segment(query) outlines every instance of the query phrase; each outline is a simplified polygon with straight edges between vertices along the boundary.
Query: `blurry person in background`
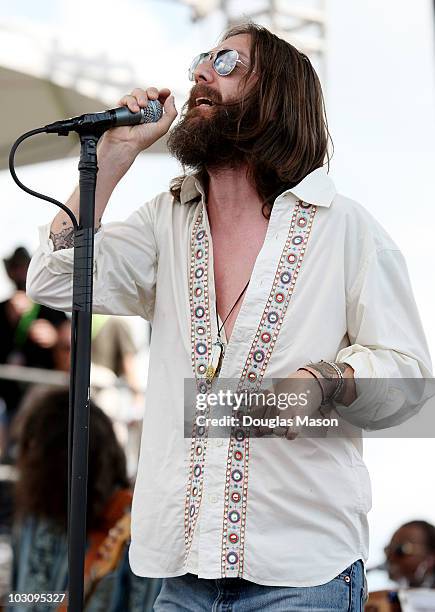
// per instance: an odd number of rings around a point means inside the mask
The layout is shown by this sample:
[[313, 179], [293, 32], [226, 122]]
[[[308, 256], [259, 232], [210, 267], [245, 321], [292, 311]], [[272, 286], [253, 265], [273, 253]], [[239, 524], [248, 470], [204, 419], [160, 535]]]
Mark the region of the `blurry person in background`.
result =
[[137, 375], [135, 365], [135, 358], [138, 351], [133, 338], [131, 329], [127, 322], [120, 317], [100, 315], [93, 315], [92, 320], [92, 363], [103, 366], [114, 372], [117, 377], [125, 380], [134, 395], [138, 397], [139, 401], [143, 401], [143, 396], [140, 392], [140, 386]]
[[[121, 329], [131, 333], [124, 321], [121, 326], [115, 326], [118, 330], [115, 335], [108, 334], [96, 353], [107, 366], [100, 363], [92, 361], [91, 376], [91, 397], [111, 420], [118, 441], [121, 445], [126, 455], [128, 476], [132, 478], [136, 475], [140, 441], [141, 422], [144, 406], [144, 396], [129, 386], [127, 389], [119, 386], [117, 374], [107, 365], [116, 363], [118, 353], [134, 371], [134, 358], [133, 349], [136, 350], [130, 336], [126, 342], [122, 341], [123, 346], [130, 348], [125, 354], [119, 350], [120, 343], [116, 338], [116, 334], [121, 334]], [[70, 371], [71, 347], [71, 320], [68, 318], [57, 327], [57, 340], [52, 350], [53, 354], [53, 366], [55, 370], [67, 373]], [[136, 382], [135, 373], [133, 370], [130, 381]], [[94, 358], [94, 349], [91, 354]], [[117, 372], [122, 372], [121, 367]], [[114, 361], [110, 361], [112, 356]]]
[[2, 335], [2, 342], [0, 346], [0, 358], [2, 363], [44, 368], [52, 368], [53, 362], [51, 350], [57, 339], [57, 326], [66, 319], [66, 315], [62, 312], [33, 302], [25, 293], [25, 286], [27, 271], [30, 261], [30, 255], [24, 247], [18, 247], [10, 258], [4, 260], [6, 272], [15, 286], [14, 294], [7, 300], [0, 304], [0, 328]]
[[[51, 308], [34, 303], [25, 293], [25, 287], [27, 272], [31, 256], [23, 246], [16, 248], [13, 254], [8, 258], [4, 259], [5, 268], [8, 276], [14, 285], [13, 293], [9, 299], [0, 303], [0, 364], [6, 364], [49, 369], [53, 369], [53, 355], [52, 350], [57, 341], [57, 327], [67, 319], [65, 314]], [[6, 453], [7, 441], [7, 429], [10, 422], [22, 397], [24, 390], [17, 382], [0, 379], [0, 397], [5, 402], [6, 414], [2, 420], [3, 430], [1, 436], [3, 440], [0, 455]]]
[[116, 435], [126, 454], [128, 475], [133, 478], [136, 474], [140, 447], [140, 440], [145, 403], [145, 395], [138, 375], [136, 362], [138, 350], [131, 327], [123, 317], [94, 314], [92, 318], [92, 347], [91, 357], [92, 361], [91, 380], [95, 400], [113, 421]]
[[398, 583], [401, 588], [414, 587], [435, 588], [435, 526], [423, 520], [414, 520], [403, 525], [394, 533], [389, 544], [385, 547], [386, 567], [390, 579]]
[[[34, 387], [19, 410], [13, 425], [13, 434], [17, 441], [18, 451], [17, 456], [18, 478], [15, 489], [15, 503], [13, 537], [14, 561], [12, 591], [28, 592], [65, 591], [67, 586], [67, 475], [68, 391]], [[126, 472], [125, 456], [115, 437], [111, 422], [101, 409], [91, 402], [89, 437], [89, 474], [87, 506], [87, 547], [85, 561], [85, 594], [87, 598], [87, 610], [124, 611], [149, 610], [160, 587], [160, 581], [136, 577], [130, 570], [127, 558], [127, 546], [130, 536], [129, 517], [132, 493]]]
[[60, 324], [57, 329], [57, 338], [52, 350], [53, 358], [53, 368], [58, 371], [62, 371], [68, 373], [70, 370], [71, 348], [71, 320], [68, 318]]

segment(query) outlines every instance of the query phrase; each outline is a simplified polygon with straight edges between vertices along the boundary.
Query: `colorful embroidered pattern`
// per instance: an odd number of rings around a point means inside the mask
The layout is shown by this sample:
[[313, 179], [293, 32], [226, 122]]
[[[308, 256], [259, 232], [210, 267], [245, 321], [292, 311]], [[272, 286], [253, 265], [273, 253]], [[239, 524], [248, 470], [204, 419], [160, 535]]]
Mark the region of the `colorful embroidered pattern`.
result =
[[[206, 382], [205, 376], [211, 348], [211, 338], [210, 313], [208, 287], [208, 271], [209, 243], [207, 233], [203, 226], [203, 214], [201, 210], [193, 227], [191, 241], [190, 281], [189, 286], [191, 318], [191, 355], [193, 371], [195, 375], [198, 392], [207, 393], [210, 385]], [[186, 560], [189, 553], [202, 497], [208, 428], [196, 425], [197, 412], [193, 419], [191, 443], [189, 477], [187, 487], [185, 505], [185, 556]], [[208, 415], [208, 410], [200, 414]]]
[[[254, 391], [259, 389], [277, 339], [302, 263], [316, 210], [316, 207], [299, 201], [294, 208], [288, 235], [275, 275], [271, 290], [239, 381], [238, 392], [247, 391]], [[222, 537], [221, 568], [222, 577], [243, 577], [244, 547], [247, 507], [249, 450], [249, 428], [233, 428], [229, 445], [226, 475]]]

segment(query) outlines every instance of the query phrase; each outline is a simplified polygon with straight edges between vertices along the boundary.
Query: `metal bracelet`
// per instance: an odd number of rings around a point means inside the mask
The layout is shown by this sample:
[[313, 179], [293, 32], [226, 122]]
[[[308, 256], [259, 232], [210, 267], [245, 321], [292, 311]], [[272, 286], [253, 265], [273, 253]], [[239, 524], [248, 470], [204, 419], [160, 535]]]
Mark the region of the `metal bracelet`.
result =
[[[333, 368], [327, 363], [322, 361], [315, 363], [309, 362], [306, 367], [310, 368], [315, 371], [320, 373], [322, 377], [321, 379], [324, 385], [325, 403], [329, 401], [332, 395], [336, 392], [339, 382], [339, 378], [337, 378], [335, 369]], [[332, 384], [332, 390], [330, 389]]]
[[343, 389], [345, 383], [343, 374], [337, 365], [333, 362], [326, 361], [322, 360], [323, 363], [326, 363], [332, 367], [336, 372], [338, 376], [338, 383], [336, 388], [332, 395], [331, 394], [330, 400], [333, 400], [340, 396], [341, 392]]

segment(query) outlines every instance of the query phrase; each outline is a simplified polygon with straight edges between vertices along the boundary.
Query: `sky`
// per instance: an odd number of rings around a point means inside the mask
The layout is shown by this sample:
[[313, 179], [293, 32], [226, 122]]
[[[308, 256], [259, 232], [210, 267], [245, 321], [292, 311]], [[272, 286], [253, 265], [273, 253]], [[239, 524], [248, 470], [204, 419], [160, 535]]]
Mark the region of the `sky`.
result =
[[[433, 202], [433, 169], [435, 165], [435, 80], [432, 2], [427, 0], [411, 3], [404, 0], [353, 0], [327, 0], [327, 58], [324, 82], [329, 125], [335, 147], [330, 173], [341, 193], [358, 201], [370, 211], [386, 229], [403, 253], [431, 351], [435, 357], [435, 285], [433, 281], [435, 210]], [[172, 88], [177, 91], [176, 104], [179, 109], [189, 88], [186, 71], [193, 55], [214, 44], [223, 26], [222, 16], [216, 15], [201, 25], [192, 25], [189, 20], [189, 9], [170, 0], [128, 0], [118, 12], [119, 2], [108, 0], [65, 2], [50, 0], [9, 2], [0, 0], [0, 21], [25, 21], [57, 32], [65, 49], [89, 58], [103, 51], [108, 58], [130, 62], [139, 81]], [[371, 564], [382, 560], [382, 549], [396, 525], [417, 515], [435, 522], [435, 495], [427, 484], [428, 467], [433, 463], [432, 439], [422, 440], [369, 440], [365, 442], [365, 459], [371, 473], [373, 492], [373, 509], [370, 515], [372, 541]], [[7, 255], [19, 241], [34, 249], [37, 243], [36, 226], [49, 221], [55, 212], [51, 206], [21, 193], [5, 172], [0, 173], [2, 204], [0, 231], [0, 256]], [[105, 220], [124, 218], [144, 201], [167, 188], [169, 179], [180, 170], [174, 160], [145, 153], [135, 164], [113, 195]], [[77, 181], [76, 159], [19, 168], [21, 180], [37, 189], [65, 200]], [[92, 38], [84, 27], [77, 27], [77, 18], [86, 14], [94, 24]], [[0, 294], [8, 290], [5, 280], [0, 277]]]

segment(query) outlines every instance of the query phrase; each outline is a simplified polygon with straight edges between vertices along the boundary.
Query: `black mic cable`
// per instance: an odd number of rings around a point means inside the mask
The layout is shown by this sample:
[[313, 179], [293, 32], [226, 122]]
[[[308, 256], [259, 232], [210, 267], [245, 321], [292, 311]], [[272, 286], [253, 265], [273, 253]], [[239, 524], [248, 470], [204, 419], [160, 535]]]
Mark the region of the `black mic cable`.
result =
[[31, 189], [24, 185], [17, 176], [15, 169], [15, 154], [18, 147], [24, 140], [34, 135], [47, 132], [44, 126], [27, 132], [19, 137], [12, 146], [9, 156], [9, 169], [12, 177], [15, 182], [22, 190], [31, 195], [54, 204], [63, 210], [68, 215], [72, 222], [75, 231], [78, 227], [78, 222], [75, 216], [69, 208], [57, 200], [49, 196], [42, 194]]

